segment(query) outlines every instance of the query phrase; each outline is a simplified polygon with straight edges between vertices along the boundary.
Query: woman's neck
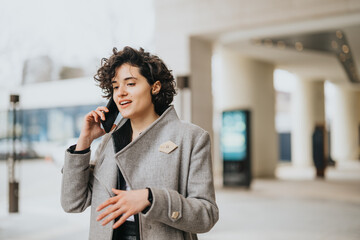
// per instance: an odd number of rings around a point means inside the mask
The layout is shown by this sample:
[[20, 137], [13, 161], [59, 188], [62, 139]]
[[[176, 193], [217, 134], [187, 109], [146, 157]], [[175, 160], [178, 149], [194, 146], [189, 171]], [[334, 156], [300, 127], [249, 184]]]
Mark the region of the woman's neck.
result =
[[156, 120], [159, 118], [159, 114], [158, 116], [155, 111], [153, 114], [148, 115], [144, 118], [130, 119], [132, 130], [132, 140], [133, 140], [137, 137], [149, 126]]

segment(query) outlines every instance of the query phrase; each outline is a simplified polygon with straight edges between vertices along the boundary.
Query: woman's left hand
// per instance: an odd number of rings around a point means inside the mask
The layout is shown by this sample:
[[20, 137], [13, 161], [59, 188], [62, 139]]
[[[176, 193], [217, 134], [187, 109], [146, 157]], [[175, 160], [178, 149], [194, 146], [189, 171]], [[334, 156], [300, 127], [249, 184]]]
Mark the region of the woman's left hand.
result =
[[119, 190], [113, 188], [112, 191], [117, 195], [111, 198], [110, 198], [103, 203], [98, 206], [97, 211], [100, 211], [105, 208], [108, 207], [105, 211], [98, 216], [96, 220], [99, 221], [106, 217], [108, 217], [101, 223], [103, 226], [111, 221], [120, 216], [121, 216], [119, 220], [113, 225], [113, 229], [117, 228], [125, 222], [127, 218], [131, 216], [140, 212], [150, 205], [150, 203], [148, 200], [148, 189], [135, 190], [131, 190], [127, 191]]

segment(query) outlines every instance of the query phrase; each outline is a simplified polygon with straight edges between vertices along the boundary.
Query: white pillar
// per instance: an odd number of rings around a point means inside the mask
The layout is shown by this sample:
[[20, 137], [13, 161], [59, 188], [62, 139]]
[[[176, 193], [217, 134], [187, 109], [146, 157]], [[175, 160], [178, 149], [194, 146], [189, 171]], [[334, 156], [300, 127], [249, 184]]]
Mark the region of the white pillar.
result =
[[[360, 108], [357, 113], [358, 117], [357, 125], [358, 127], [358, 140], [359, 138], [358, 143], [358, 156], [359, 156], [358, 158], [360, 159]], [[357, 94], [357, 106], [360, 107], [360, 91], [358, 91]]]
[[275, 170], [278, 159], [278, 141], [275, 129], [275, 93], [273, 85], [273, 76], [274, 66], [271, 64], [255, 60], [244, 58], [235, 52], [220, 46], [216, 46], [215, 52], [213, 68], [216, 68], [214, 87], [215, 99], [214, 103], [217, 113], [220, 114], [223, 110], [236, 109], [249, 109], [251, 112], [251, 146], [252, 172], [254, 177], [274, 177]]
[[212, 67], [211, 63], [212, 55], [212, 43], [207, 41], [195, 38], [190, 38], [189, 54], [190, 58], [190, 75], [189, 73], [190, 81], [189, 83], [191, 92], [186, 95], [189, 99], [191, 96], [191, 101], [187, 98], [188, 108], [186, 105], [183, 107], [184, 111], [191, 110], [186, 114], [191, 117], [191, 122], [201, 127], [209, 132], [212, 142], [213, 169], [215, 176], [215, 181], [216, 185], [220, 185], [218, 183], [221, 179], [221, 171], [220, 160], [215, 156], [214, 151], [216, 142], [214, 138], [213, 123], [213, 106], [212, 83]]
[[312, 148], [312, 135], [316, 125], [321, 125], [325, 126], [324, 82], [306, 79], [302, 79], [298, 78], [292, 95], [292, 119], [291, 142], [291, 148], [292, 162], [293, 166], [304, 167], [313, 165]]
[[200, 126], [210, 133], [211, 137], [213, 132], [212, 120], [213, 116], [213, 106], [212, 85], [211, 68], [212, 46], [210, 42], [194, 38], [190, 38], [190, 79], [191, 101], [191, 121], [195, 124]]
[[331, 155], [333, 159], [339, 163], [355, 161], [358, 157], [359, 151], [359, 109], [360, 105], [359, 96], [359, 92], [340, 85], [334, 84], [333, 105], [334, 103], [331, 119]]

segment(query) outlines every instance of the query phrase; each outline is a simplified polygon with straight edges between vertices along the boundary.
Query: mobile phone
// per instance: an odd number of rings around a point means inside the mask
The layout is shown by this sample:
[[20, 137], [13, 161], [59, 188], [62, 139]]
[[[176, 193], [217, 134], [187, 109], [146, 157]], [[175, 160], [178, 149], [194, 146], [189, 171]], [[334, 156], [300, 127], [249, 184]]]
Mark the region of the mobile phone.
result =
[[106, 133], [110, 132], [117, 117], [119, 112], [117, 106], [112, 97], [111, 97], [106, 107], [107, 107], [109, 111], [108, 112], [104, 112], [105, 116], [105, 121], [101, 120], [102, 125]]

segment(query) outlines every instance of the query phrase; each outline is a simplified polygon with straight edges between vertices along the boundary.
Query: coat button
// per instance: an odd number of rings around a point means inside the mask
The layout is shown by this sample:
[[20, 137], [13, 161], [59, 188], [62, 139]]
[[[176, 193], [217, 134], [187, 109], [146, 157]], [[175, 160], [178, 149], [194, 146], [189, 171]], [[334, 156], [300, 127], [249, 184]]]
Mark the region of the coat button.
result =
[[175, 212], [172, 212], [171, 218], [173, 219], [177, 219], [178, 218], [180, 213], [177, 211], [173, 211]]

